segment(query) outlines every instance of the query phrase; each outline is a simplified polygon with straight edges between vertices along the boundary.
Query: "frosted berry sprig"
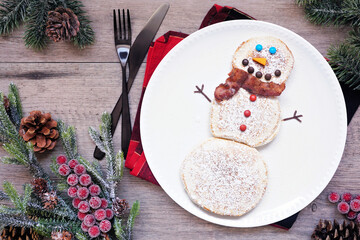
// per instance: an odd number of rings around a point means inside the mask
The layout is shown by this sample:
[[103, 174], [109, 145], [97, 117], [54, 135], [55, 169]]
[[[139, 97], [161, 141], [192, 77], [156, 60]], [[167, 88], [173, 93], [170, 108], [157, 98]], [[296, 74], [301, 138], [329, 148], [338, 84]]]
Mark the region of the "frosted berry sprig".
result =
[[61, 155], [57, 157], [56, 162], [59, 165], [58, 172], [61, 176], [66, 177], [69, 187], [67, 191], [68, 196], [73, 199], [72, 202], [73, 207], [78, 210], [78, 219], [82, 221], [81, 228], [84, 232], [87, 232], [90, 238], [95, 238], [110, 231], [112, 227], [110, 220], [113, 218], [114, 214], [113, 210], [108, 207], [108, 201], [104, 198], [99, 198], [102, 192], [100, 187], [92, 182], [91, 176], [87, 172], [85, 166], [81, 164], [75, 159], [68, 161], [65, 155]]
[[350, 220], [354, 220], [358, 222], [360, 222], [360, 195], [352, 195], [351, 193], [347, 192], [340, 195], [339, 193], [335, 192], [331, 192], [328, 196], [328, 200], [332, 203], [338, 204], [337, 205], [337, 209], [340, 213], [344, 215]]

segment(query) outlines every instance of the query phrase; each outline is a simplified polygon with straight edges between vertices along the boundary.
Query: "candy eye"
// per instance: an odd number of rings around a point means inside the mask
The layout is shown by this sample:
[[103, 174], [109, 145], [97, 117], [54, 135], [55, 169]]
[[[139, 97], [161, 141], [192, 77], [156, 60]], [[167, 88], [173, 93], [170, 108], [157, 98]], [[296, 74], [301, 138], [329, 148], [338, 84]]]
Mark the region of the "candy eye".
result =
[[258, 52], [260, 52], [263, 48], [264, 47], [260, 44], [257, 44], [256, 47], [255, 47]]
[[275, 54], [277, 50], [275, 47], [270, 47], [269, 50], [270, 54]]

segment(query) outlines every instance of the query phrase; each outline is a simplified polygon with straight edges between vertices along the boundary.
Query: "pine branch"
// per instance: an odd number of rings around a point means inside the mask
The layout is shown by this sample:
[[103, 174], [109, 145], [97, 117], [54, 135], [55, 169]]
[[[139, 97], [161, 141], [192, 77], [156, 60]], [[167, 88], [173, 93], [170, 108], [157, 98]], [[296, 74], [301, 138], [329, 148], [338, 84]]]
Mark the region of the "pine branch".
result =
[[16, 215], [20, 215], [22, 214], [21, 210], [9, 207], [4, 205], [0, 205], [0, 214]]
[[354, 90], [360, 90], [360, 61], [359, 63], [360, 55], [360, 48], [354, 45], [347, 43], [343, 43], [339, 45], [331, 47], [328, 52], [329, 59], [329, 63], [333, 69], [339, 81], [344, 83]]
[[0, 201], [7, 200], [9, 200], [9, 198], [7, 194], [5, 192], [1, 191], [0, 192]]
[[140, 206], [139, 201], [135, 201], [131, 208], [129, 216], [127, 222], [127, 238], [128, 240], [132, 239], [132, 232], [135, 220], [135, 219], [138, 215], [139, 214], [139, 210]]
[[25, 212], [25, 210], [23, 207], [22, 202], [19, 195], [16, 190], [14, 186], [9, 182], [8, 181], [4, 181], [3, 186], [4, 192], [6, 193], [10, 200], [14, 205], [16, 209], [20, 210], [21, 212]]
[[26, 46], [32, 48], [36, 50], [40, 50], [46, 47], [48, 43], [48, 39], [45, 33], [47, 19], [48, 13], [51, 9], [48, 0], [30, 0], [29, 5], [27, 12], [26, 25], [26, 29], [24, 38]]
[[28, 4], [28, 0], [5, 0], [0, 3], [0, 35], [7, 34], [11, 33], [14, 29], [18, 27], [24, 20], [26, 15], [26, 11]]
[[95, 40], [95, 34], [92, 28], [91, 27], [89, 17], [85, 15], [86, 13], [83, 9], [84, 5], [80, 2], [82, 1], [74, 0], [65, 0], [65, 2], [68, 8], [72, 9], [73, 11], [77, 16], [80, 23], [80, 28], [78, 33], [76, 37], [72, 38], [73, 44], [81, 49], [82, 49], [89, 45], [93, 44]]
[[22, 107], [18, 89], [16, 85], [15, 84], [11, 82], [9, 86], [9, 92], [8, 96], [10, 104], [10, 111], [11, 115], [10, 116], [11, 120], [18, 130], [20, 126], [20, 124], [22, 117]]
[[57, 128], [58, 128], [60, 134], [60, 138], [64, 148], [66, 154], [69, 159], [77, 159], [79, 154], [78, 153], [77, 149], [76, 136], [76, 132], [74, 127], [72, 126], [66, 126], [66, 125], [62, 120], [58, 120], [58, 124]]
[[82, 240], [88, 240], [88, 237], [84, 234], [80, 232], [79, 232], [77, 233], [76, 233], [75, 237], [77, 238], [75, 239]]
[[105, 152], [106, 151], [102, 140], [101, 139], [100, 135], [97, 130], [94, 129], [96, 128], [90, 127], [89, 126], [89, 131], [88, 131], [91, 138], [98, 148], [103, 152]]
[[20, 227], [29, 228], [33, 228], [38, 224], [33, 220], [29, 219], [27, 216], [23, 215], [16, 216], [7, 214], [4, 214], [0, 213], [0, 229], [6, 226]]
[[346, 42], [354, 46], [355, 47], [360, 49], [360, 26], [359, 28], [355, 28], [351, 31], [350, 31], [348, 39], [347, 38]]
[[126, 240], [126, 237], [125, 232], [122, 225], [122, 219], [115, 217], [114, 223], [113, 225], [115, 234], [118, 240]]
[[42, 205], [34, 201], [28, 202], [28, 206], [27, 204], [28, 209], [27, 213], [31, 215], [34, 215], [45, 218], [50, 218], [59, 220], [76, 220], [76, 217], [68, 214], [68, 212], [61, 209], [57, 208], [50, 210], [44, 209]]

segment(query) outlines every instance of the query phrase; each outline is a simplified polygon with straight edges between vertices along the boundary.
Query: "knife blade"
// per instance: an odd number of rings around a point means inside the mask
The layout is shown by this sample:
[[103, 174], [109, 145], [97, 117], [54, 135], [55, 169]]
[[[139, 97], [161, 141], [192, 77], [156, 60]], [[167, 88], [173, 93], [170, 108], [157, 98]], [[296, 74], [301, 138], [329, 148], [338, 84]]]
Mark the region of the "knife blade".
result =
[[[170, 5], [166, 3], [160, 6], [154, 13], [150, 18], [144, 27], [138, 35], [135, 40], [130, 49], [129, 58], [129, 75], [127, 85], [127, 92], [129, 92], [132, 86], [139, 69], [157, 32], [162, 22], [166, 15]], [[122, 96], [121, 94], [111, 114], [112, 122], [111, 133], [114, 134], [117, 125], [122, 111]], [[94, 153], [94, 158], [100, 160], [104, 158], [105, 154], [96, 147]]]

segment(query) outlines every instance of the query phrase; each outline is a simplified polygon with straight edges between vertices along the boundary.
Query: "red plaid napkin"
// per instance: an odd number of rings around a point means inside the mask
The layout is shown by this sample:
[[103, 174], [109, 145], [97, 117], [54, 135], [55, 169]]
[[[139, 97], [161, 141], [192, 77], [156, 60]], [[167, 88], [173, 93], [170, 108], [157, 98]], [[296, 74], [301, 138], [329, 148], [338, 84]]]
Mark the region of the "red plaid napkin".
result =
[[[141, 97], [134, 124], [133, 131], [128, 151], [128, 154], [124, 165], [131, 170], [130, 174], [136, 176], [153, 183], [159, 185], [152, 173], [149, 167], [144, 154], [141, 142], [140, 131], [140, 115], [143, 97], [148, 83], [155, 69], [166, 54], [176, 45], [186, 37], [188, 36], [187, 34], [171, 31], [169, 31], [154, 42], [149, 49], [147, 58], [147, 62]], [[254, 19], [254, 18], [232, 7], [223, 7], [215, 4], [209, 11], [204, 18], [200, 28], [202, 28], [212, 24], [224, 21], [238, 19]], [[297, 214], [294, 215], [277, 223], [271, 225], [285, 229], [290, 229], [297, 217]]]

